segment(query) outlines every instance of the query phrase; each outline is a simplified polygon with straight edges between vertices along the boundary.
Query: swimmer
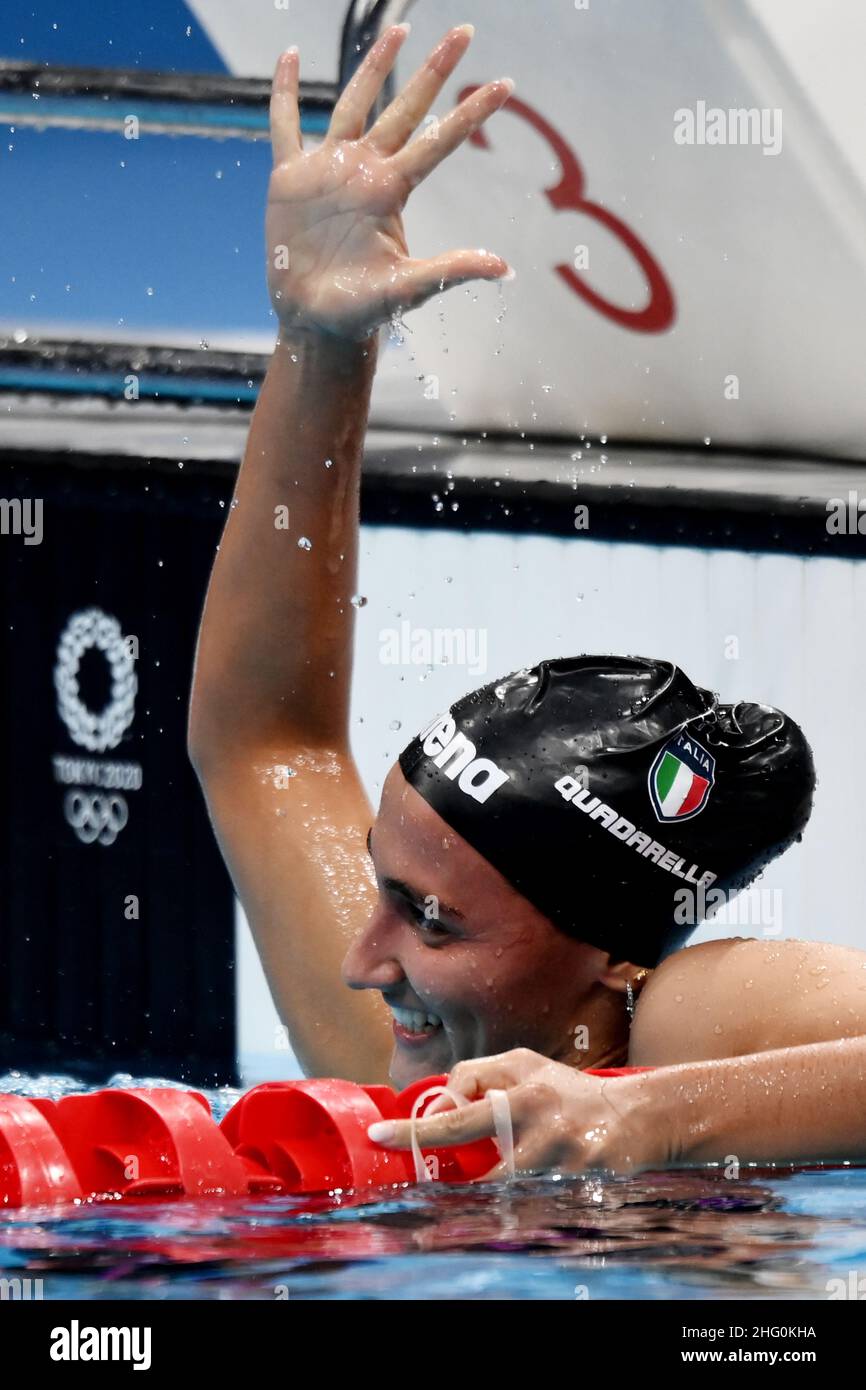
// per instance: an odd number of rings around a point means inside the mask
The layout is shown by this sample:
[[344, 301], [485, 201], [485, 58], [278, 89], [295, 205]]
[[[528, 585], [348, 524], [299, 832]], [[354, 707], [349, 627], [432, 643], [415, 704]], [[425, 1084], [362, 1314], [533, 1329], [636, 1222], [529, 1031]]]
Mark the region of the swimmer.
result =
[[[802, 833], [815, 780], [808, 743], [792, 719], [760, 703], [723, 706], [670, 662], [646, 658], [562, 657], [513, 673], [436, 713], [390, 770], [374, 817], [350, 745], [349, 708], [356, 594], [361, 460], [380, 326], [458, 284], [506, 278], [510, 267], [494, 251], [465, 249], [416, 260], [408, 251], [400, 214], [412, 191], [509, 99], [510, 80], [487, 82], [438, 123], [436, 140], [415, 133], [471, 41], [471, 25], [452, 29], [378, 118], [367, 120], [407, 34], [400, 24], [384, 30], [343, 92], [321, 145], [305, 151], [299, 134], [297, 50], [282, 54], [273, 82], [271, 129], [274, 161], [266, 210], [267, 276], [280, 332], [256, 409], [202, 618], [192, 693], [189, 745], [219, 841], [251, 926], [278, 1009], [306, 1073], [401, 1085], [440, 1071], [470, 1104], [420, 1121], [421, 1142], [458, 1142], [494, 1133], [492, 1090], [508, 1092], [519, 1168], [628, 1170], [679, 1162], [855, 1157], [866, 1149], [866, 956], [852, 949], [792, 940], [720, 940], [681, 949], [689, 929], [676, 920], [677, 893], [694, 894], [698, 920], [710, 892], [734, 893]], [[586, 1076], [584, 1069], [627, 1064], [660, 1069], [613, 1082]], [[408, 1147], [407, 1126], [399, 1126], [380, 1142]], [[291, 531], [274, 524], [288, 506]]]

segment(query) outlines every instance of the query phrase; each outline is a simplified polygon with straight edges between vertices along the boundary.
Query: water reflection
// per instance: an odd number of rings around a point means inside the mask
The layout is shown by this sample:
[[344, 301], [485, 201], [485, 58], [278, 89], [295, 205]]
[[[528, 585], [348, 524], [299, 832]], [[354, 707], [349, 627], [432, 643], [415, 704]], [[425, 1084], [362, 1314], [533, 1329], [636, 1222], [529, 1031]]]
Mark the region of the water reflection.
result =
[[[327, 1198], [91, 1203], [63, 1213], [7, 1214], [0, 1224], [0, 1265], [4, 1272], [43, 1278], [46, 1297], [334, 1297], [445, 1298], [750, 1297], [825, 1298], [831, 1270], [866, 1256], [866, 1171], [851, 1170], [725, 1179], [721, 1174], [694, 1171], [644, 1175], [633, 1179], [526, 1180], [509, 1185], [401, 1187], [357, 1196], [347, 1192]], [[785, 1198], [789, 1189], [797, 1196], [791, 1211]]]

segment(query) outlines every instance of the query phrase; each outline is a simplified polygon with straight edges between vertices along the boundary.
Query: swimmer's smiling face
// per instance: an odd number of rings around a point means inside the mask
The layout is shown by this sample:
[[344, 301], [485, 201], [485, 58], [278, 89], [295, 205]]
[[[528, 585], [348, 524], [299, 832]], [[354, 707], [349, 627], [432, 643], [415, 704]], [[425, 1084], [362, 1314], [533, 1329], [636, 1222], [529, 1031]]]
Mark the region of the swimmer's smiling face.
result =
[[575, 1027], [582, 1022], [595, 1029], [596, 1055], [614, 997], [602, 984], [610, 958], [604, 953], [565, 935], [514, 890], [494, 868], [450, 828], [406, 780], [397, 764], [386, 778], [380, 809], [368, 841], [380, 895], [375, 912], [346, 957], [342, 973], [350, 987], [379, 989], [393, 1015], [395, 1044], [390, 1079], [401, 1087], [421, 1077], [450, 1070], [459, 1060], [490, 1055], [521, 1045], [574, 1065], [586, 1059], [574, 1049]]

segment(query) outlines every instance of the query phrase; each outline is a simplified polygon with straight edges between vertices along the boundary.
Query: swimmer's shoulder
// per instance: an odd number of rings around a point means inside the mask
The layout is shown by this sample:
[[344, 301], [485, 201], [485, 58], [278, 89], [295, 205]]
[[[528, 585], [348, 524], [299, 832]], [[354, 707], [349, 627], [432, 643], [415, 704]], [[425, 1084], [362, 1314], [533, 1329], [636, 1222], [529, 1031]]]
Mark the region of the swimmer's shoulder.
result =
[[854, 948], [823, 942], [734, 937], [690, 945], [666, 958], [652, 974], [638, 997], [630, 1038], [629, 1061], [630, 1065], [663, 1065], [741, 1055], [769, 1049], [866, 1033], [866, 954]]

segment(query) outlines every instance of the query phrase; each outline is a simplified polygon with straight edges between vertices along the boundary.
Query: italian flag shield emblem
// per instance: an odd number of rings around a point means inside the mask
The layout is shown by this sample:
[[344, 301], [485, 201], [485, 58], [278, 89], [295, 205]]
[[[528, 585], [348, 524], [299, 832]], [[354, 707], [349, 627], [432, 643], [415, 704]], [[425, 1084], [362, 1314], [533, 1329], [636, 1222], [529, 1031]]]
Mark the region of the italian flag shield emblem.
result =
[[714, 783], [715, 758], [686, 731], [682, 731], [670, 740], [662, 749], [653, 763], [649, 777], [649, 792], [657, 818], [662, 822], [682, 821], [692, 818], [704, 809]]

